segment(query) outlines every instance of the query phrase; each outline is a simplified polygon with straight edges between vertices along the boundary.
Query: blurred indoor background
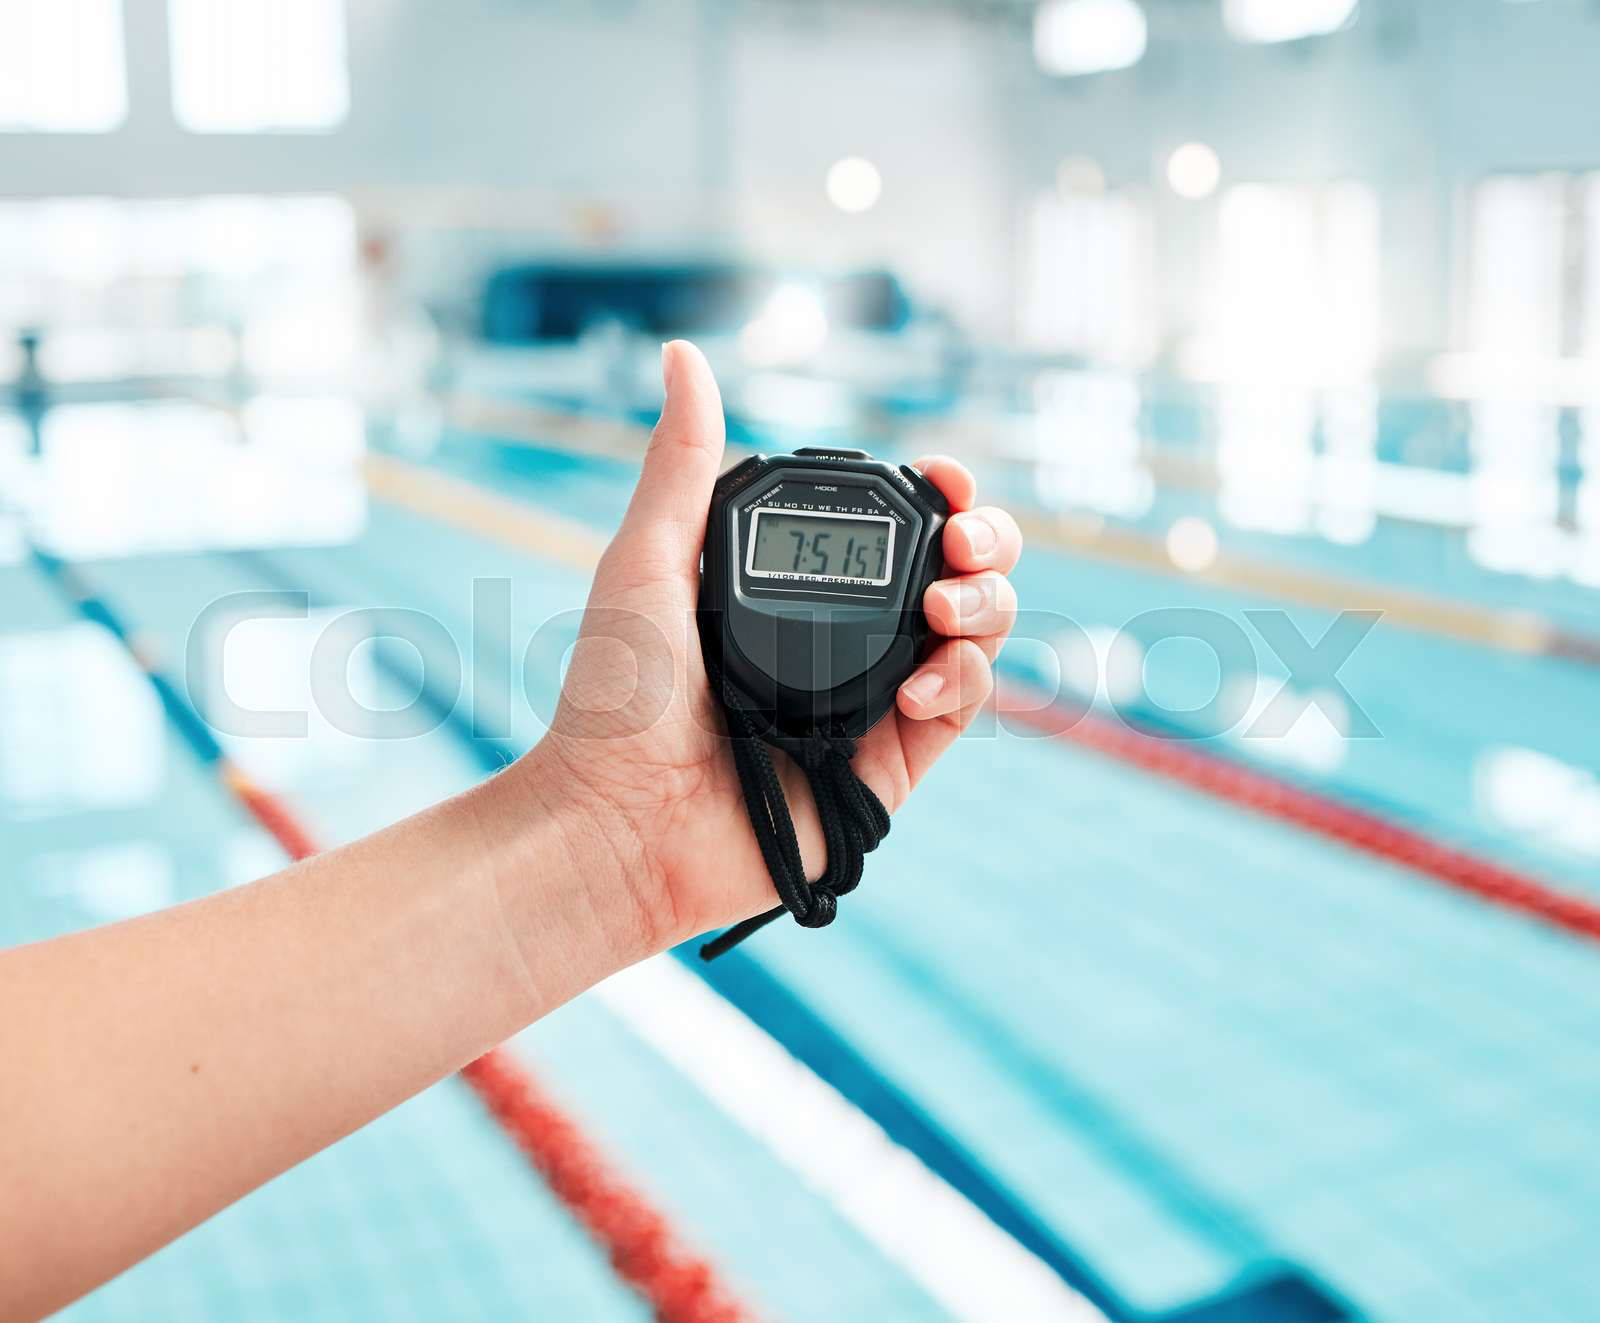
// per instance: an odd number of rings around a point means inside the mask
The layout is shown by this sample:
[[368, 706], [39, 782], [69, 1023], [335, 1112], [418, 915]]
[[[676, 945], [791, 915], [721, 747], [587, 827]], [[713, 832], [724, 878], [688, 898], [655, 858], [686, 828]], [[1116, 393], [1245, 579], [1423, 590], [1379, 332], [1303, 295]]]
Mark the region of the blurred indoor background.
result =
[[[835, 443], [899, 459], [956, 454], [1026, 526], [1022, 629], [1002, 660], [997, 708], [930, 778], [826, 934], [775, 928], [717, 967], [662, 956], [540, 1023], [508, 1048], [616, 1170], [766, 1318], [1580, 1323], [1600, 1317], [1600, 614], [1600, 4], [1595, 0], [26, 0], [22, 0], [0, 2], [0, 945], [127, 916], [269, 873], [284, 861], [283, 814], [316, 843], [344, 841], [472, 783], [538, 739], [597, 550], [621, 513], [660, 395], [659, 342], [694, 337], [720, 373], [735, 452]], [[621, 1319], [670, 1314], [640, 1297], [468, 1088], [449, 1081], [289, 1174], [67, 1312], [70, 1319]], [[365, 713], [354, 727], [311, 702], [318, 638], [356, 607], [369, 637], [342, 661]], [[303, 734], [247, 734], [234, 711], [309, 711]]]

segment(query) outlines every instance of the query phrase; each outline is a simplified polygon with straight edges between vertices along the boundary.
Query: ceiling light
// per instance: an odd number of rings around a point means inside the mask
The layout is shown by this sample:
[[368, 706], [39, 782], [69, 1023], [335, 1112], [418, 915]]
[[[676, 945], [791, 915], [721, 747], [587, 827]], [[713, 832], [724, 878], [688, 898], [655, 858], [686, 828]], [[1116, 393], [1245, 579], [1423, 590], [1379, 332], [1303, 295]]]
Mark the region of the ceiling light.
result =
[[1131, 67], [1143, 57], [1147, 43], [1147, 23], [1144, 11], [1136, 0], [1041, 0], [1035, 11], [1033, 36], [1036, 61], [1045, 73], [1064, 76], [1082, 75]]

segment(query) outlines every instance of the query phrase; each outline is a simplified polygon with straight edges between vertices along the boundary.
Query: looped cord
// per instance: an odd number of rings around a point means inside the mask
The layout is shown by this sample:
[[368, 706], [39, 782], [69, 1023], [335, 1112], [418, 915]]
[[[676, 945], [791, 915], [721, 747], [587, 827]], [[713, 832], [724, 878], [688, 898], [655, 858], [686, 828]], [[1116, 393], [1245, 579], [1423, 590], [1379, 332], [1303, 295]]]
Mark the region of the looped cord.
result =
[[808, 883], [795, 831], [781, 783], [767, 749], [763, 722], [713, 669], [710, 679], [724, 709], [736, 770], [756, 839], [781, 904], [733, 927], [700, 948], [701, 959], [713, 960], [787, 911], [801, 926], [820, 929], [836, 917], [838, 898], [855, 889], [861, 879], [865, 853], [874, 850], [890, 829], [889, 814], [874, 792], [859, 779], [851, 765], [856, 742], [834, 731], [821, 731], [800, 739], [771, 735], [771, 742], [791, 756], [805, 773], [815, 799], [827, 853], [827, 869], [819, 880]]

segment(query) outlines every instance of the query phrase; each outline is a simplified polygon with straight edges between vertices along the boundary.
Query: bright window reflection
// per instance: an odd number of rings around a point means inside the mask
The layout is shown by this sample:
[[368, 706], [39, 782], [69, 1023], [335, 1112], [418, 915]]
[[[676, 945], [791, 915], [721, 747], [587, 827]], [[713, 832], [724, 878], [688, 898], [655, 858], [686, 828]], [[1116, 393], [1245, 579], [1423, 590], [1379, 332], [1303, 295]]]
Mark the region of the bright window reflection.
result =
[[233, 133], [328, 130], [340, 124], [348, 114], [349, 96], [344, 7], [342, 0], [169, 0], [174, 108], [179, 124], [194, 132]]
[[1575, 580], [1600, 588], [1600, 406], [1582, 410], [1578, 461], [1580, 473], [1574, 500], [1574, 520], [1577, 542], [1572, 573]]
[[103, 132], [116, 128], [125, 120], [127, 105], [121, 0], [5, 0], [0, 5], [0, 131]]
[[1549, 577], [1561, 572], [1570, 556], [1569, 538], [1558, 522], [1561, 498], [1558, 468], [1560, 452], [1559, 410], [1554, 406], [1521, 400], [1491, 399], [1476, 401], [1470, 407], [1471, 484], [1474, 525], [1469, 534], [1468, 549], [1481, 564], [1498, 571]]
[[1315, 451], [1316, 401], [1311, 391], [1287, 386], [1257, 385], [1229, 385], [1219, 393], [1217, 424], [1218, 506], [1225, 519], [1238, 526], [1288, 534], [1309, 529], [1316, 497], [1317, 458]]
[[[1224, 682], [1232, 700], [1246, 713], [1227, 734], [1229, 738], [1253, 756], [1324, 776], [1336, 772], [1347, 760], [1350, 748], [1348, 711], [1340, 697], [1330, 692], [1307, 693], [1273, 675], [1248, 675], [1232, 677]], [[1281, 734], [1261, 734], [1256, 725], [1280, 692], [1305, 704], [1289, 729]]]
[[168, 850], [152, 842], [131, 841], [81, 850], [44, 855], [35, 862], [38, 889], [70, 903], [92, 922], [115, 922], [171, 906], [178, 898], [172, 856]]
[[161, 792], [165, 775], [166, 733], [160, 702], [119, 643], [102, 627], [84, 622], [45, 632], [0, 634], [0, 803], [0, 818], [37, 816], [74, 809], [135, 806], [148, 802]]
[[61, 405], [45, 415], [32, 518], [38, 540], [53, 551], [73, 558], [164, 551], [347, 542], [360, 533], [367, 509], [360, 469], [365, 424], [360, 410], [345, 399], [304, 397], [252, 400], [237, 419], [217, 409], [191, 402]]
[[[345, 608], [314, 609], [304, 618], [271, 617], [248, 611], [239, 616], [207, 619], [210, 634], [199, 641], [211, 657], [205, 673], [221, 675], [222, 692], [230, 703], [249, 712], [305, 713], [305, 738], [222, 733], [229, 754], [259, 782], [279, 788], [332, 768], [359, 766], [385, 756], [387, 744], [335, 726], [324, 710], [325, 693], [318, 693], [313, 655], [319, 638], [344, 614]], [[356, 647], [342, 677], [323, 677], [323, 683], [347, 684], [346, 697], [372, 712], [399, 705], [381, 682], [372, 642]], [[216, 709], [208, 705], [205, 714], [216, 721]]]
[[1481, 754], [1474, 768], [1474, 795], [1480, 808], [1490, 820], [1551, 851], [1600, 857], [1600, 780], [1590, 768], [1577, 766], [1526, 747], [1503, 747]]
[[1079, 507], [1124, 517], [1138, 517], [1148, 512], [1154, 500], [1154, 479], [1143, 460], [1140, 426], [1142, 398], [1136, 377], [1124, 372], [1051, 370], [1039, 373], [1034, 383], [1034, 411], [1030, 420], [1031, 435], [1025, 439], [1027, 457], [1036, 461], [1036, 479], [1040, 500], [1049, 507]]

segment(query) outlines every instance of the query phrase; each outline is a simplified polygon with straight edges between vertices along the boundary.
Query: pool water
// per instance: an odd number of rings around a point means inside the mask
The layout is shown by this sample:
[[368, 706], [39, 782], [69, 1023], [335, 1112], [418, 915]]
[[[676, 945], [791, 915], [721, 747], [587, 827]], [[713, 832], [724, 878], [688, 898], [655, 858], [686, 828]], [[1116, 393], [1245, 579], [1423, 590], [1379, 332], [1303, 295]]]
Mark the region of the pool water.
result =
[[[1567, 1323], [1600, 1318], [1586, 1252], [1600, 1234], [1600, 950], [1591, 942], [1233, 803], [1004, 720], [986, 720], [931, 773], [827, 934], [771, 928], [744, 953], [756, 978], [717, 995], [800, 1052], [860, 1109], [982, 1207], [1023, 1219], [1113, 1317], [1177, 1317], [1220, 1294], [1244, 1299], [1238, 1319], [1302, 1317], [1258, 1285], [1286, 1278], [1391, 1323]], [[529, 527], [588, 531], [569, 557], [462, 519], [443, 480], [422, 500], [363, 499], [346, 538], [312, 529], [247, 552], [210, 544], [74, 556], [83, 575], [175, 670], [208, 606], [237, 592], [298, 586], [312, 594], [309, 621], [248, 625], [231, 677], [257, 707], [294, 701], [291, 678], [322, 623], [349, 606], [423, 611], [443, 626], [464, 665], [463, 704], [498, 705], [505, 675], [527, 675], [527, 696], [488, 737], [458, 719], [406, 740], [357, 740], [315, 720], [305, 742], [223, 737], [231, 756], [286, 800], [320, 841], [341, 842], [461, 788], [538, 737], [585, 592], [584, 549], [615, 526], [633, 478], [629, 461], [464, 432], [408, 464], [515, 503]], [[463, 1086], [448, 1080], [247, 1199], [67, 1312], [66, 1318], [641, 1318], [644, 1312]], [[1, 821], [16, 869], [0, 904], [0, 942], [32, 940], [246, 881], [279, 865], [276, 849], [194, 760], [125, 653], [23, 557], [0, 568]], [[1469, 642], [1403, 619], [1382, 619], [1337, 675], [1378, 736], [1250, 738], [1233, 728], [1186, 745], [1368, 809], [1580, 896], [1600, 896], [1600, 847], [1582, 821], [1599, 800], [1600, 673], [1585, 663]], [[695, 1070], [604, 988], [535, 1025], [512, 1045], [600, 1143], [764, 1313], [787, 1318], [938, 1319], [950, 1303], [829, 1185], [716, 1099]], [[1247, 634], [1267, 684], [1291, 678], [1243, 613], [1278, 608], [1312, 641], [1334, 616], [1293, 596], [1281, 599], [1037, 536], [1015, 578], [1032, 618], [1005, 661], [1010, 679], [1095, 700], [1058, 645], [1075, 625], [1103, 643], [1133, 620], [1145, 685], [1126, 710], [1170, 725], [1234, 680], [1193, 639], [1138, 637], [1140, 613], [1182, 606], [1216, 614]], [[1413, 558], [1389, 576], [1386, 551], [1222, 531], [1227, 553], [1497, 611], [1517, 599], [1510, 576], [1437, 574]], [[356, 659], [372, 707], [401, 708], [417, 690], [416, 653], [382, 640]], [[509, 615], [473, 626], [474, 581], [509, 580]], [[1570, 586], [1544, 593], [1563, 629], [1581, 628], [1589, 597]], [[987, 459], [982, 476], [1023, 503], [1028, 484], [1012, 462]], [[1407, 529], [1449, 564], [1451, 532]]]

